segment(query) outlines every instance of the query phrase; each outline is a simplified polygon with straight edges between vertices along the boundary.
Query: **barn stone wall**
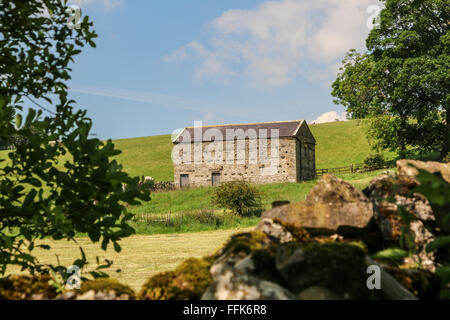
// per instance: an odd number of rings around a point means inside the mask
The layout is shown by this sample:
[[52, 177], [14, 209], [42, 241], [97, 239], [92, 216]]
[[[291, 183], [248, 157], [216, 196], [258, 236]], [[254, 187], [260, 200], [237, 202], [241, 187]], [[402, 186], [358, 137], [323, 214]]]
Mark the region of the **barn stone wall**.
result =
[[[234, 149], [227, 150], [227, 146], [226, 142], [202, 142], [202, 152], [196, 153], [203, 155], [200, 163], [187, 163], [175, 164], [174, 169], [174, 182], [176, 187], [180, 187], [180, 175], [185, 174], [189, 175], [189, 187], [206, 186], [212, 186], [212, 173], [220, 173], [220, 183], [240, 179], [244, 179], [250, 183], [259, 184], [283, 182], [295, 182], [306, 179], [313, 178], [315, 174], [315, 165], [310, 163], [314, 158], [314, 144], [300, 143], [295, 137], [279, 138], [279, 153], [270, 154], [270, 149], [272, 145], [270, 139], [268, 139], [268, 156], [265, 160], [266, 163], [261, 163], [260, 158], [250, 158], [250, 150], [254, 151], [256, 145], [256, 152], [251, 153], [259, 155], [258, 141], [254, 139], [250, 140], [246, 139], [244, 144], [244, 140], [235, 142]], [[191, 159], [194, 160], [194, 150], [200, 150], [200, 143], [192, 143], [190, 146]], [[181, 156], [184, 152], [184, 159], [188, 158], [189, 149], [186, 144], [186, 150], [177, 150]], [[220, 156], [220, 152], [204, 152], [210, 150], [218, 150], [222, 149], [224, 161]], [[245, 158], [242, 159], [243, 152], [236, 152], [245, 148]], [[276, 171], [267, 173], [270, 167]], [[304, 145], [304, 152], [302, 155], [302, 150], [301, 145]], [[226, 159], [233, 159], [230, 163]], [[275, 142], [272, 147], [277, 147]], [[304, 166], [312, 167], [305, 169]], [[179, 144], [177, 148], [182, 148]]]

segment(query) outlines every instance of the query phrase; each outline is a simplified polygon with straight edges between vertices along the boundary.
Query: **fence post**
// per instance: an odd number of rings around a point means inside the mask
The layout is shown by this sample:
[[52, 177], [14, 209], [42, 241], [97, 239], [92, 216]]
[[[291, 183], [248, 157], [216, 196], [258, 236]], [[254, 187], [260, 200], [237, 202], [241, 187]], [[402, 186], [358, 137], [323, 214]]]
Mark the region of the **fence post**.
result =
[[353, 164], [350, 165], [351, 171], [352, 175], [353, 173]]

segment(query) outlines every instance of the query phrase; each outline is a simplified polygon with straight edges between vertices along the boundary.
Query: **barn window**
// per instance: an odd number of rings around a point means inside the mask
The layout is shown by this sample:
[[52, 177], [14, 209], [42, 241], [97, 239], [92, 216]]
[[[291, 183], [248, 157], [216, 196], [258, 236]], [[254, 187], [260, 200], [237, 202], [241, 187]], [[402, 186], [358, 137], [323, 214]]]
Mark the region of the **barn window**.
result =
[[181, 174], [180, 177], [180, 186], [181, 188], [188, 187], [189, 187], [189, 175], [187, 174]]
[[220, 173], [212, 173], [212, 186], [216, 186], [220, 185]]

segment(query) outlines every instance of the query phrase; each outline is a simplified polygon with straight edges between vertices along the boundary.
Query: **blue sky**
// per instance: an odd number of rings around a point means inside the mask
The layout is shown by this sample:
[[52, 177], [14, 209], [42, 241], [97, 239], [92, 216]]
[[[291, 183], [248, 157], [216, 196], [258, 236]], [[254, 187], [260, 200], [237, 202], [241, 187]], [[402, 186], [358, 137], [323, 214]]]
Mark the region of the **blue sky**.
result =
[[[343, 108], [332, 103], [331, 86], [343, 56], [349, 48], [362, 49], [369, 30], [366, 22], [370, 15], [367, 10], [369, 5], [378, 4], [378, 0], [282, 0], [278, 1], [234, 0], [166, 0], [162, 1], [136, 0], [76, 0], [68, 2], [81, 6], [83, 15], [89, 15], [99, 36], [96, 49], [89, 48], [76, 58], [70, 83], [71, 93], [78, 106], [87, 110], [94, 123], [93, 131], [101, 138], [125, 138], [172, 133], [175, 129], [193, 125], [194, 120], [202, 120], [204, 124], [217, 124], [302, 119], [312, 121], [327, 112], [334, 111], [342, 116]], [[321, 120], [335, 118], [336, 114], [326, 114]]]

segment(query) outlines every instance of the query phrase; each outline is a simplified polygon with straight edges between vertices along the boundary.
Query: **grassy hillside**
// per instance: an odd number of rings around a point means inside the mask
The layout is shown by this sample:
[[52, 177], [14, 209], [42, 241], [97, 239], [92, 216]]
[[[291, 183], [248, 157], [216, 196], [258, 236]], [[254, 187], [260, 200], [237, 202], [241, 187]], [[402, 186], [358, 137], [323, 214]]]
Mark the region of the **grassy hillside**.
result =
[[[316, 139], [316, 168], [330, 168], [344, 166], [352, 164], [362, 163], [367, 156], [373, 153], [369, 145], [366, 135], [366, 121], [358, 120], [344, 121], [309, 125], [312, 132]], [[385, 152], [384, 156], [390, 160], [396, 156], [393, 153]]]
[[[353, 163], [362, 163], [366, 157], [372, 153], [365, 134], [364, 121], [358, 120], [338, 122], [310, 125], [310, 128], [317, 141], [316, 150], [316, 168], [330, 168], [349, 165]], [[116, 157], [130, 175], [151, 176], [159, 181], [167, 180], [173, 180], [173, 167], [171, 159], [172, 144], [170, 135], [155, 136], [115, 140], [114, 143], [123, 153]], [[7, 151], [0, 151], [0, 159], [6, 157]], [[388, 158], [393, 158], [395, 154], [389, 153], [383, 154]]]
[[[317, 141], [316, 150], [316, 168], [329, 168], [349, 165], [353, 163], [362, 163], [367, 156], [372, 153], [365, 134], [364, 121], [356, 120], [351, 121], [338, 122], [310, 125], [310, 128]], [[116, 158], [123, 164], [126, 171], [133, 175], [148, 175], [153, 177], [157, 180], [173, 180], [173, 167], [171, 159], [171, 154], [172, 144], [170, 139], [170, 135], [161, 135], [159, 136], [145, 137], [139, 138], [115, 140], [116, 146], [124, 152]], [[386, 157], [393, 158], [394, 154], [384, 153]]]
[[123, 165], [125, 170], [131, 175], [150, 176], [159, 181], [164, 181], [173, 180], [173, 167], [171, 157], [172, 144], [170, 135], [161, 135], [159, 136], [143, 137], [139, 138], [115, 140], [114, 143], [118, 149], [122, 150], [122, 154], [117, 156], [117, 160]]

